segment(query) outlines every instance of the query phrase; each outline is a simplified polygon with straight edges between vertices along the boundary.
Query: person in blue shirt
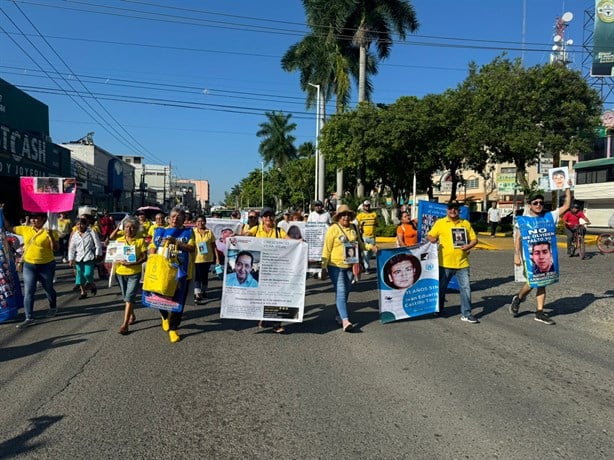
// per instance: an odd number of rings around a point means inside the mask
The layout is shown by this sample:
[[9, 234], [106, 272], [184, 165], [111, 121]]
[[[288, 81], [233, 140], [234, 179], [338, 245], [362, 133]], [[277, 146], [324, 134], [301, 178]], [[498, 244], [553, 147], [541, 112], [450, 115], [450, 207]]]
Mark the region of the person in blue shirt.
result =
[[251, 274], [253, 262], [253, 255], [247, 251], [240, 251], [237, 255], [235, 262], [234, 272], [228, 275], [226, 279], [226, 286], [250, 288], [258, 287], [258, 282]]

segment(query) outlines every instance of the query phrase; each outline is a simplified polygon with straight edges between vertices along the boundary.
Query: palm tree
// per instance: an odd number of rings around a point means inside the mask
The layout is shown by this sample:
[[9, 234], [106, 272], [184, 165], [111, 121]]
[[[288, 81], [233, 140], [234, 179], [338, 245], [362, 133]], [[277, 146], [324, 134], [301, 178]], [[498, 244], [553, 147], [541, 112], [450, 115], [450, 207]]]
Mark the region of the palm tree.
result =
[[295, 137], [289, 134], [296, 129], [296, 123], [289, 123], [292, 114], [285, 114], [282, 112], [265, 112], [268, 121], [259, 124], [260, 128], [256, 135], [263, 138], [259, 147], [259, 151], [266, 165], [271, 165], [276, 169], [280, 168], [289, 161], [294, 160], [297, 156], [297, 152], [294, 145]]
[[362, 0], [358, 1], [346, 0], [338, 0], [346, 6], [349, 6], [342, 35], [352, 36], [352, 41], [360, 50], [358, 97], [359, 103], [367, 100], [366, 84], [368, 51], [371, 44], [375, 42], [377, 58], [381, 60], [386, 59], [390, 53], [393, 33], [397, 34], [400, 39], [405, 39], [407, 31], [415, 32], [419, 26], [413, 6], [406, 0]]

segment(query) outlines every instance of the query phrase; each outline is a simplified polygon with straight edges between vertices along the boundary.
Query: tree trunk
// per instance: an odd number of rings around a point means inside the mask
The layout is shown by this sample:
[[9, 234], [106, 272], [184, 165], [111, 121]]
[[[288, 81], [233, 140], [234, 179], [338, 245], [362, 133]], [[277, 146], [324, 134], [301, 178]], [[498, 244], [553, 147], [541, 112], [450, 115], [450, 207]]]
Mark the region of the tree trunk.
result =
[[365, 101], [365, 95], [366, 71], [367, 49], [366, 45], [361, 45], [359, 49], [359, 71], [358, 94], [358, 103]]

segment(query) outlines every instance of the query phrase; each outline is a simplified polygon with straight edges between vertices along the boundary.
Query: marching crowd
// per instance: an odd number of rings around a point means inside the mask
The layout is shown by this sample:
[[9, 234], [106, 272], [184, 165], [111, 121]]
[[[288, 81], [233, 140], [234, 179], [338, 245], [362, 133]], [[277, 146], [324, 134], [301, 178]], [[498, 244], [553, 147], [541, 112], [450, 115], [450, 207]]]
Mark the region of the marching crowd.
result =
[[[105, 209], [97, 219], [91, 214], [79, 215], [74, 225], [65, 212], [59, 215], [56, 231], [46, 227], [47, 214], [31, 213], [28, 221], [12, 227], [5, 219], [5, 229], [22, 237], [24, 244], [21, 269], [24, 286], [24, 306], [25, 318], [16, 328], [24, 328], [35, 324], [34, 296], [39, 282], [49, 303], [48, 318], [57, 314], [57, 296], [54, 286], [57, 254], [74, 269], [75, 287], [81, 300], [97, 293], [93, 272], [103, 261], [104, 246], [113, 240], [134, 247], [134, 257], [114, 263], [112, 274], [116, 277], [125, 307], [119, 333], [125, 336], [136, 319], [134, 310], [142, 279], [143, 266], [149, 255], [163, 252], [167, 244], [177, 248], [178, 260], [187, 280], [178, 303], [184, 306], [191, 287], [196, 305], [206, 302], [210, 272], [223, 263], [224, 255], [207, 223], [207, 217], [199, 214], [193, 222], [182, 207], [175, 207], [166, 215], [159, 211], [151, 222], [143, 212], [125, 218], [117, 224]], [[274, 210], [268, 207], [247, 213], [247, 223], [242, 226], [241, 235], [263, 238], [290, 238], [291, 222], [298, 219], [327, 224], [322, 254], [322, 278], [331, 278], [337, 313], [336, 320], [342, 330], [350, 333], [358, 327], [350, 321], [348, 310], [349, 293], [361, 272], [369, 274], [371, 254], [378, 251], [375, 238], [378, 216], [367, 199], [356, 212], [343, 203], [332, 211], [316, 200], [310, 213], [286, 213], [280, 222], [276, 223]], [[468, 221], [459, 217], [459, 202], [449, 202], [446, 216], [437, 220], [426, 236], [429, 242], [439, 244], [439, 306], [443, 309], [446, 288], [452, 277], [456, 277], [460, 288], [461, 320], [470, 323], [480, 322], [472, 315], [469, 261], [469, 253], [478, 243], [476, 234]], [[535, 219], [551, 219], [556, 223], [561, 216], [570, 229], [580, 217], [589, 220], [575, 206], [566, 215], [571, 203], [571, 193], [567, 188], [564, 205], [548, 213], [543, 212], [544, 197], [540, 195], [529, 197], [529, 216]], [[400, 258], [385, 271], [388, 282], [401, 286], [413, 284], [419, 276], [419, 265], [407, 258]], [[410, 247], [418, 244], [417, 226], [407, 209], [402, 209], [396, 233], [396, 247]], [[181, 339], [178, 331], [184, 311], [172, 312], [161, 309], [161, 325], [173, 344]], [[256, 282], [249, 278], [253, 259], [248, 253], [237, 259], [234, 276], [236, 285]], [[536, 320], [546, 324], [555, 324], [544, 312], [546, 287], [539, 287], [536, 294], [537, 307]], [[508, 310], [516, 317], [520, 306], [532, 289], [526, 283], [512, 300]], [[522, 243], [518, 236], [515, 242], [514, 263], [519, 266], [522, 262]], [[281, 333], [285, 331], [281, 321], [271, 324], [274, 332]], [[490, 222], [499, 222], [498, 217], [493, 213]], [[258, 327], [269, 327], [262, 320]]]

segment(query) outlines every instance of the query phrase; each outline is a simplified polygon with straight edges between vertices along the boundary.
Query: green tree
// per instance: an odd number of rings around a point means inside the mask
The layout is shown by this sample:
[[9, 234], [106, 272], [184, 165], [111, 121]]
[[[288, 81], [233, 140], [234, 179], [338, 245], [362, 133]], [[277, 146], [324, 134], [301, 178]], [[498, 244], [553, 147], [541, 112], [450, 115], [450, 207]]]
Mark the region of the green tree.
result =
[[342, 35], [352, 37], [352, 41], [360, 49], [359, 60], [359, 73], [358, 96], [359, 103], [366, 100], [367, 55], [370, 45], [375, 44], [377, 59], [382, 60], [389, 56], [393, 40], [393, 35], [397, 34], [400, 39], [405, 39], [407, 32], [414, 32], [418, 29], [419, 25], [413, 6], [407, 0], [363, 0], [357, 1], [339, 0], [346, 10], [346, 18]]
[[296, 123], [290, 123], [291, 114], [283, 114], [283, 112], [266, 112], [267, 122], [260, 123], [260, 130], [255, 134], [263, 139], [259, 147], [259, 151], [266, 165], [271, 165], [275, 168], [279, 168], [289, 161], [295, 159], [297, 155], [296, 149], [294, 145], [295, 137], [290, 134], [296, 129]]
[[553, 156], [555, 166], [562, 151], [575, 152], [588, 146], [596, 126], [601, 108], [598, 95], [582, 78], [580, 74], [556, 63], [524, 69], [519, 60], [511, 61], [503, 57], [499, 57], [479, 69], [474, 63], [470, 64], [469, 75], [462, 85], [462, 89], [470, 94], [471, 108], [465, 116], [466, 144], [470, 146], [468, 161], [473, 169], [480, 171], [488, 161], [501, 163], [510, 162], [516, 166], [517, 181], [525, 191], [531, 189], [526, 179], [527, 167], [537, 162], [542, 154]]

